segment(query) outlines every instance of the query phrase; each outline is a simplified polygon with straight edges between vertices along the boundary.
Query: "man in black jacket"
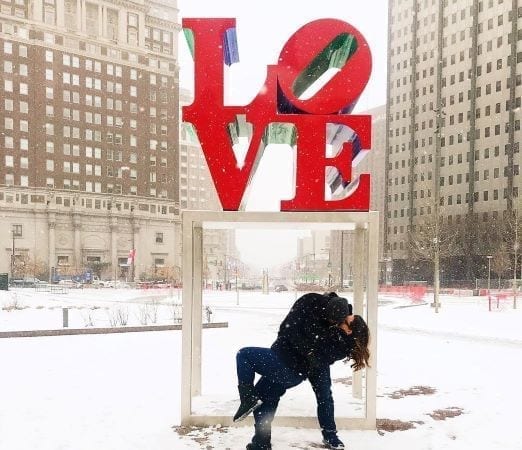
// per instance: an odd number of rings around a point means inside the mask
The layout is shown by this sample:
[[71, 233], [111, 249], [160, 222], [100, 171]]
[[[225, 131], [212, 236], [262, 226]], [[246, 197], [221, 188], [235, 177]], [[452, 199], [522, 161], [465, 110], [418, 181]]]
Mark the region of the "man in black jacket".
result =
[[[270, 349], [253, 347], [242, 348], [237, 354], [237, 366], [241, 404], [233, 420], [240, 421], [253, 410], [255, 419], [255, 434], [247, 449], [254, 450], [262, 450], [271, 449], [271, 424], [281, 396], [290, 388], [295, 386], [308, 378], [316, 395], [318, 419], [322, 430], [324, 444], [333, 449], [344, 449], [344, 445], [337, 436], [334, 414], [334, 405], [331, 388], [330, 365], [341, 359], [348, 358], [354, 343], [349, 324], [353, 320], [352, 309], [346, 299], [338, 297], [334, 292], [326, 295], [311, 293], [302, 296], [297, 300], [280, 326], [277, 339]], [[263, 375], [254, 388], [253, 384], [255, 373]]]

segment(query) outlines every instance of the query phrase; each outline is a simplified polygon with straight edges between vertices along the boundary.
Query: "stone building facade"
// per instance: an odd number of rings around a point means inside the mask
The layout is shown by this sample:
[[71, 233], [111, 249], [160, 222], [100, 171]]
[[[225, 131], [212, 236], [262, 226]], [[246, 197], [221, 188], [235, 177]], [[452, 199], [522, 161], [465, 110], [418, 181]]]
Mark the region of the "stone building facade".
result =
[[[0, 271], [9, 272], [12, 260], [23, 259], [43, 264], [48, 271], [78, 272], [93, 264], [102, 267], [104, 278], [152, 276], [160, 269], [179, 270], [180, 259], [179, 194], [179, 91], [177, 51], [179, 27], [175, 0], [33, 0], [29, 1], [3, 0], [0, 5], [0, 95], [2, 103], [0, 111], [0, 202], [3, 219], [0, 223], [0, 239], [7, 258], [0, 258]], [[137, 251], [131, 275], [125, 261], [133, 247]]]

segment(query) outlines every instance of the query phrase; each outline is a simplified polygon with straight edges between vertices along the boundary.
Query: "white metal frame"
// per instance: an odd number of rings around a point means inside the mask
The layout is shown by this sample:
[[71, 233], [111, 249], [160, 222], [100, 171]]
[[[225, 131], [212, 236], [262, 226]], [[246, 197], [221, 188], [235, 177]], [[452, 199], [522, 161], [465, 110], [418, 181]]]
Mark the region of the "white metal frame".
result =
[[[354, 314], [364, 315], [364, 282], [366, 277], [366, 319], [371, 333], [370, 350], [370, 367], [366, 369], [365, 398], [365, 416], [361, 418], [335, 418], [339, 429], [376, 429], [376, 372], [377, 324], [378, 248], [378, 235], [379, 229], [378, 212], [246, 212], [182, 211], [183, 260], [182, 353], [181, 425], [192, 426], [233, 425], [232, 417], [222, 416], [192, 415], [192, 398], [201, 394], [202, 291], [203, 237], [203, 228], [220, 229], [256, 228], [303, 229], [335, 229], [339, 230], [354, 229], [356, 234], [354, 276]], [[317, 417], [275, 416], [274, 425], [291, 427], [310, 428], [317, 427]], [[362, 376], [357, 371], [353, 378], [353, 397], [362, 398]], [[251, 419], [239, 423], [248, 425], [253, 423]], [[366, 275], [364, 264], [366, 260]], [[365, 257], [365, 243], [367, 252]]]

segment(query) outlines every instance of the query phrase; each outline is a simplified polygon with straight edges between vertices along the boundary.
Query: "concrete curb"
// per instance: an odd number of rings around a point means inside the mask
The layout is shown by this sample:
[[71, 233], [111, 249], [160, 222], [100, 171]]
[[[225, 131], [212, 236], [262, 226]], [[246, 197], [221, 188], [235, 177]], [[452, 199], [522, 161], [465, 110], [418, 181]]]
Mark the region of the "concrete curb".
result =
[[[100, 328], [83, 328], [79, 329], [69, 328], [46, 330], [11, 331], [0, 332], [0, 338], [40, 337], [49, 336], [81, 335], [98, 334], [107, 334], [122, 333], [137, 332], [162, 331], [181, 330], [182, 328], [181, 324], [177, 325], [162, 325], [122, 327]], [[228, 328], [228, 322], [217, 322], [215, 323], [203, 324], [203, 328]]]

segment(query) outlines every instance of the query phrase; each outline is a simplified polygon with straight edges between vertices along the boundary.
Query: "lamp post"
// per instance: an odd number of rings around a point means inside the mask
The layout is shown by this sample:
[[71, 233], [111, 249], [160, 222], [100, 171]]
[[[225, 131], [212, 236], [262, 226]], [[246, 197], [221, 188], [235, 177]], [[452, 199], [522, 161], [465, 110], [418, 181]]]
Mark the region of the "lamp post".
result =
[[235, 275], [235, 279], [236, 297], [236, 301], [238, 307], [239, 305], [239, 297], [238, 280], [238, 267], [236, 264]]
[[225, 253], [224, 258], [224, 290], [228, 290], [227, 272], [227, 256]]
[[344, 230], [341, 230], [341, 243], [340, 250], [341, 248], [340, 257], [340, 289], [341, 291], [344, 285]]
[[491, 311], [491, 303], [490, 288], [490, 284], [491, 266], [491, 262], [492, 256], [490, 255], [487, 256], [488, 262], [488, 282], [487, 287], [488, 293], [488, 297], [489, 311]]
[[328, 269], [328, 288], [332, 287], [331, 286], [332, 275], [331, 274], [331, 263], [329, 259], [327, 267]]
[[[440, 274], [440, 173], [441, 161], [440, 157], [441, 153], [441, 132], [443, 124], [443, 117], [445, 113], [442, 109], [440, 99], [438, 102], [438, 108], [434, 110], [436, 114], [435, 145], [434, 192], [434, 231], [433, 248], [434, 252], [433, 256], [434, 264], [434, 300], [432, 306], [435, 306], [435, 313], [439, 313], [440, 302], [439, 298], [440, 282], [439, 276]], [[438, 95], [440, 95], [441, 89], [440, 71], [438, 71], [437, 78], [437, 89]]]
[[513, 284], [513, 308], [516, 309], [517, 307], [517, 259], [518, 257], [517, 252], [519, 247], [518, 238], [518, 209], [515, 209], [515, 232], [514, 253], [514, 261]]

